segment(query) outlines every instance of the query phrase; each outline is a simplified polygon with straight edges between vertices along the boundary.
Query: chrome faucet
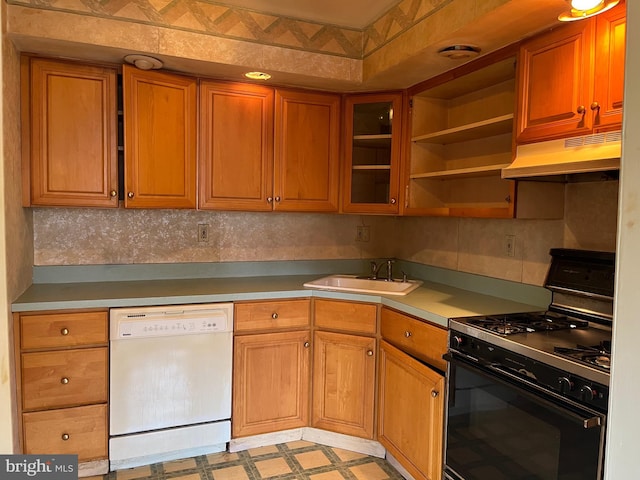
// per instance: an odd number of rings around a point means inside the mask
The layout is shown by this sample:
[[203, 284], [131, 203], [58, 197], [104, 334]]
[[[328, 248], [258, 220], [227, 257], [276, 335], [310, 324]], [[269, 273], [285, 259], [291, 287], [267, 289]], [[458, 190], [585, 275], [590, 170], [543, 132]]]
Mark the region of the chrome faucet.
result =
[[393, 264], [396, 261], [392, 259], [388, 259], [382, 262], [378, 265], [375, 261], [370, 261], [371, 269], [371, 274], [370, 278], [373, 280], [377, 280], [381, 279], [379, 275], [381, 268], [386, 265], [386, 278], [383, 279], [386, 281], [393, 281]]

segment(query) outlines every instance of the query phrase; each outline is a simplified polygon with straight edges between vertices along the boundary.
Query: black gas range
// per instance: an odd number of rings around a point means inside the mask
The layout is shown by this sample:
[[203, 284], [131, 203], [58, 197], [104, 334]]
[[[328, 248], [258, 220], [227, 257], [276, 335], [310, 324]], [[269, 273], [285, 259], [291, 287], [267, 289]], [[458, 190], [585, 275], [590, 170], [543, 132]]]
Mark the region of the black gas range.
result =
[[[611, 359], [611, 334], [613, 319], [614, 271], [615, 258], [614, 253], [567, 249], [551, 249], [551, 265], [544, 285], [552, 294], [552, 301], [546, 311], [454, 318], [449, 321], [449, 370], [445, 464], [445, 478], [469, 480], [512, 479], [601, 478]], [[543, 453], [539, 460], [514, 445], [526, 445]]]

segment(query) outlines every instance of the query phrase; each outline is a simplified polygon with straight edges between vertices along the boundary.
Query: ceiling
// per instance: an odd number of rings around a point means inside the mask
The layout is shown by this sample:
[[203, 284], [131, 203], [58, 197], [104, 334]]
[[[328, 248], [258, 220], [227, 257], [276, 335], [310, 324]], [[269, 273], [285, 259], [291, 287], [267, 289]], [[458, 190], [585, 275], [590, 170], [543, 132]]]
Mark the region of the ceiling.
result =
[[224, 0], [216, 3], [228, 6], [245, 8], [264, 13], [289, 17], [321, 23], [353, 28], [362, 30], [392, 7], [402, 0], [261, 0]]

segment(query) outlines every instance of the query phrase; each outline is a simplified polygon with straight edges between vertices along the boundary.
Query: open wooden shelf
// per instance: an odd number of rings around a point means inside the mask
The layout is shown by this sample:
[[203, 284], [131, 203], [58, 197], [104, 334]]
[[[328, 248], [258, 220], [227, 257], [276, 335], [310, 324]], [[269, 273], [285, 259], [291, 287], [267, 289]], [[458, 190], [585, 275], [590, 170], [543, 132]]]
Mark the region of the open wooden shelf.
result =
[[476, 177], [497, 175], [501, 175], [501, 169], [509, 165], [508, 164], [489, 165], [477, 167], [457, 169], [435, 171], [423, 173], [411, 174], [410, 179], [431, 178], [431, 179], [438, 178], [453, 178]]
[[512, 113], [460, 126], [417, 136], [412, 138], [412, 142], [429, 143], [435, 143], [444, 145], [498, 135], [511, 132], [513, 125], [514, 114]]

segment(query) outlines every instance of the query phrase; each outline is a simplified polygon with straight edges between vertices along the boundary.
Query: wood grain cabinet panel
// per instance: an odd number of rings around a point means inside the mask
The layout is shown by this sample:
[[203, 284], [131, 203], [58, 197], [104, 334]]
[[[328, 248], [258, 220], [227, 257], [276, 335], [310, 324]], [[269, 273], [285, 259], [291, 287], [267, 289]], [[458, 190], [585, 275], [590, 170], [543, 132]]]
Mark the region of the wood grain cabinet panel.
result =
[[274, 210], [297, 211], [334, 212], [338, 210], [339, 176], [340, 108], [340, 97], [334, 94], [278, 89], [275, 96], [274, 201]]
[[417, 480], [440, 480], [442, 476], [442, 463], [445, 381], [444, 377], [427, 366], [386, 342], [382, 340], [380, 348], [378, 426], [378, 439], [382, 444], [407, 470]]
[[295, 299], [293, 300], [259, 301], [257, 302], [235, 303], [234, 310], [235, 331], [239, 333], [280, 330], [289, 329], [298, 329], [309, 328], [310, 324], [310, 299]]
[[95, 312], [44, 314], [21, 315], [21, 348], [26, 349], [35, 349], [79, 346], [83, 345], [104, 344], [108, 341], [108, 313], [104, 311]]
[[313, 405], [312, 426], [344, 434], [372, 439], [374, 431], [375, 385], [376, 359], [376, 338], [321, 331], [315, 331], [314, 338]]
[[377, 306], [374, 304], [353, 302], [339, 301], [324, 299], [314, 299], [314, 325], [318, 328], [338, 330], [364, 334], [375, 335], [377, 331]]
[[24, 193], [23, 203], [27, 206], [65, 206], [118, 207], [117, 134], [117, 100], [116, 69], [107, 67], [75, 64], [62, 61], [33, 58], [23, 58], [23, 154], [25, 158], [23, 173]]
[[200, 128], [199, 179], [199, 209], [212, 209], [267, 211], [272, 210], [272, 206], [268, 199], [273, 196], [273, 123], [274, 89], [252, 85], [207, 81], [202, 81], [200, 85]]
[[107, 458], [107, 444], [108, 440], [107, 421], [107, 404], [101, 404], [65, 409], [49, 410], [27, 413], [23, 414], [23, 435], [25, 439], [24, 448], [24, 454], [39, 454], [55, 452], [57, 454], [77, 454], [79, 462], [83, 462]]
[[310, 335], [308, 331], [299, 331], [238, 336], [234, 337], [234, 356], [232, 432], [233, 438], [307, 426], [309, 413]]
[[124, 124], [125, 134], [125, 206], [129, 208], [196, 208], [197, 83], [195, 78], [155, 71], [144, 71], [128, 65], [123, 65]]

